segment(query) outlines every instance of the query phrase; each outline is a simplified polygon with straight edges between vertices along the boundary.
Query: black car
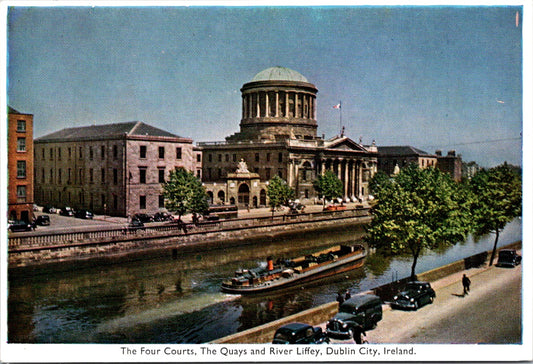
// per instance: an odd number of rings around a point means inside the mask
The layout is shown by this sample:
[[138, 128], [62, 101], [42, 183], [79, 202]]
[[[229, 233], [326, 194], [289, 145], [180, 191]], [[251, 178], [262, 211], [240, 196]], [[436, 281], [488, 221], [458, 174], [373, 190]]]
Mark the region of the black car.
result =
[[328, 321], [326, 328], [326, 334], [330, 337], [335, 338], [346, 339], [353, 338], [357, 343], [361, 343], [362, 339], [361, 335], [367, 330], [373, 329], [382, 318], [382, 302], [379, 296], [371, 294], [359, 294], [345, 301], [340, 305], [338, 313]]
[[428, 282], [412, 281], [407, 283], [406, 287], [403, 290], [393, 297], [393, 301], [390, 304], [392, 308], [403, 309], [411, 309], [416, 310], [420, 307], [426, 304], [433, 302], [436, 296], [436, 294], [434, 290]]
[[159, 212], [153, 215], [153, 221], [159, 222], [168, 221], [172, 221], [173, 219], [172, 215], [168, 213], [164, 212]]
[[77, 210], [74, 214], [74, 215], [76, 218], [87, 219], [93, 219], [94, 216], [93, 213], [87, 210], [81, 209], [83, 210]]
[[519, 255], [518, 255], [515, 249], [502, 249], [501, 251], [500, 249], [498, 256], [498, 260], [496, 266], [501, 267], [514, 267], [520, 264], [522, 259], [523, 258]]
[[16, 221], [12, 221], [9, 225], [9, 229], [11, 232], [24, 231], [30, 231], [34, 229], [35, 225], [31, 223], [21, 220], [14, 220]]
[[153, 217], [147, 214], [143, 213], [137, 213], [139, 214], [135, 214], [132, 218], [132, 220], [138, 220], [144, 223], [152, 222], [154, 221]]
[[314, 327], [308, 324], [295, 322], [287, 324], [277, 329], [272, 344], [318, 344], [329, 343], [329, 338], [325, 334], [320, 327]]
[[70, 207], [66, 207], [62, 209], [61, 208], [60, 215], [65, 216], [74, 216], [74, 210]]
[[135, 232], [139, 230], [145, 230], [144, 223], [141, 221], [137, 219], [132, 219], [130, 223], [128, 224], [127, 229], [127, 230], [131, 232]]
[[40, 215], [36, 217], [35, 222], [36, 225], [46, 226], [50, 225], [50, 217], [47, 215]]

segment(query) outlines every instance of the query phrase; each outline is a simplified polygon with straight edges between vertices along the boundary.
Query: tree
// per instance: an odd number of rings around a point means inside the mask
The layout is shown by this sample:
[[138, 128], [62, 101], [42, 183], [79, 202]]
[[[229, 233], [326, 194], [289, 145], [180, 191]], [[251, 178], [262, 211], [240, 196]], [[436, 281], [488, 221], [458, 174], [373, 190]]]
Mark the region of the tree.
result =
[[378, 197], [379, 193], [380, 190], [385, 186], [391, 183], [392, 182], [392, 178], [388, 176], [385, 172], [381, 171], [378, 171], [371, 179], [369, 182], [369, 191], [376, 197]]
[[435, 249], [443, 244], [450, 245], [454, 244], [465, 239], [468, 233], [468, 221], [467, 210], [461, 202], [465, 199], [464, 192], [448, 175], [434, 168], [420, 169], [417, 165], [413, 164], [402, 169], [392, 182], [382, 185], [378, 192], [378, 201], [374, 208], [374, 216], [367, 230], [366, 239], [371, 246], [378, 248], [392, 255], [410, 253], [414, 259], [411, 268], [411, 278], [416, 279], [415, 271], [418, 258], [424, 249]]
[[163, 184], [163, 195], [165, 199], [165, 206], [170, 211], [175, 211], [179, 216], [179, 220], [185, 213], [204, 214], [208, 211], [208, 200], [206, 192], [201, 182], [193, 173], [188, 171], [181, 167], [170, 172], [169, 180]]
[[495, 237], [494, 244], [490, 259], [489, 265], [492, 265], [496, 251], [500, 233], [508, 222], [521, 215], [522, 211], [522, 186], [520, 173], [506, 163], [505, 164], [486, 170], [486, 169], [481, 170], [471, 179], [470, 184], [474, 197], [474, 201], [472, 205], [472, 209], [474, 216], [476, 235], [483, 235], [489, 233], [494, 233]]
[[317, 179], [313, 182], [313, 186], [316, 191], [320, 197], [324, 199], [324, 205], [326, 200], [330, 200], [342, 197], [343, 193], [343, 184], [341, 180], [331, 171], [327, 170], [323, 175], [319, 175]]
[[267, 189], [267, 196], [269, 200], [269, 204], [272, 209], [272, 216], [275, 210], [276, 209], [283, 205], [288, 205], [289, 201], [293, 198], [295, 193], [293, 189], [290, 188], [285, 181], [278, 176], [274, 176], [269, 182]]

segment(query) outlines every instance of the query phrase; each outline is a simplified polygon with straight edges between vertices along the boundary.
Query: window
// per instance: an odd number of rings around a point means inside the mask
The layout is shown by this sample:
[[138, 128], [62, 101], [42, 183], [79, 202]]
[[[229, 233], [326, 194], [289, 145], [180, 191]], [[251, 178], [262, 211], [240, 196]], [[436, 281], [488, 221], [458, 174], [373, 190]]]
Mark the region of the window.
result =
[[118, 181], [118, 171], [115, 167], [113, 170], [113, 184], [116, 185], [117, 185]]
[[70, 184], [72, 183], [71, 178], [71, 168], [68, 168], [68, 176], [67, 183]]
[[229, 162], [229, 154], [226, 154], [225, 157], [225, 161], [228, 162]]
[[139, 205], [140, 209], [146, 209], [146, 196], [139, 196]]
[[26, 178], [26, 161], [17, 161], [17, 178]]
[[94, 181], [94, 173], [92, 168], [90, 168], [89, 171], [89, 183], [93, 183]]
[[159, 168], [158, 171], [158, 182], [161, 183], [165, 183], [165, 169], [163, 168]]
[[24, 120], [17, 120], [17, 132], [26, 132], [26, 121]]
[[139, 183], [145, 184], [146, 182], [146, 167], [139, 167]]
[[89, 159], [92, 160], [93, 160], [93, 149], [91, 145], [89, 148]]
[[70, 160], [71, 156], [71, 152], [72, 152], [70, 147], [68, 147], [68, 157]]
[[140, 146], [140, 158], [146, 158], [147, 148], [146, 146]]
[[26, 150], [26, 138], [17, 138], [17, 152], [25, 152]]
[[218, 161], [221, 162], [222, 160], [222, 156], [220, 153], [218, 156]]
[[283, 160], [283, 154], [280, 152], [278, 155], [278, 162], [282, 162]]
[[50, 169], [49, 174], [49, 183], [52, 184], [53, 184], [53, 169]]
[[81, 168], [79, 168], [78, 175], [78, 183], [81, 184], [83, 183], [83, 169]]
[[61, 184], [62, 182], [62, 169], [60, 169], [62, 168], [58, 169], [58, 184]]
[[17, 186], [17, 201], [20, 202], [25, 202], [26, 200], [26, 186], [24, 186], [20, 185], [22, 186]]
[[159, 160], [160, 159], [164, 159], [165, 155], [165, 147], [161, 146], [158, 149]]
[[266, 156], [266, 160], [269, 161], [270, 161], [271, 153], [267, 153]]
[[101, 183], [104, 184], [106, 183], [105, 168], [102, 168], [101, 171]]
[[79, 147], [79, 159], [82, 159], [83, 157], [83, 151], [82, 147]]
[[208, 161], [211, 162], [212, 162], [212, 154], [209, 154], [208, 157]]
[[42, 148], [41, 152], [42, 150], [42, 158], [44, 161], [45, 157], [45, 148]]
[[49, 159], [52, 160], [53, 160], [53, 148], [50, 148], [49, 151]]
[[182, 149], [181, 147], [177, 147], [176, 150], [176, 158], [177, 160], [181, 160], [182, 158]]
[[236, 154], [233, 154], [232, 158], [233, 162], [236, 162], [236, 158], [237, 160]]
[[283, 171], [284, 170], [280, 169], [278, 171], [278, 176], [281, 178], [283, 178]]
[[104, 160], [105, 158], [105, 146], [101, 146], [101, 159]]
[[260, 159], [259, 154], [260, 153], [255, 153], [255, 161], [258, 162], [259, 162]]
[[116, 160], [118, 156], [118, 150], [117, 145], [113, 145], [113, 159]]
[[45, 171], [43, 167], [41, 171], [42, 172], [41, 177], [41, 183], [44, 184], [45, 182]]
[[271, 176], [271, 170], [270, 168], [266, 168], [265, 171], [266, 176], [266, 180], [270, 180]]
[[202, 156], [199, 152], [197, 155], [197, 162], [201, 162], [201, 158]]
[[198, 169], [197, 172], [197, 178], [200, 179], [201, 179], [201, 169]]
[[164, 204], [164, 197], [163, 195], [159, 195], [158, 198], [158, 206], [159, 208], [163, 208], [165, 207]]
[[61, 149], [62, 148], [58, 147], [57, 152], [57, 156], [58, 160], [61, 160]]

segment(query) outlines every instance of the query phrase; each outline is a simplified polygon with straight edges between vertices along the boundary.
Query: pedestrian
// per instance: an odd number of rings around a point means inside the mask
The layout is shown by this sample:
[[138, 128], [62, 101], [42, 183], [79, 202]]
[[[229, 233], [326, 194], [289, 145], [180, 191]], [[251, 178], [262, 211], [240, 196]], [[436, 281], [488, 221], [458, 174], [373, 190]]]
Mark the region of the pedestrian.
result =
[[467, 295], [470, 290], [470, 286], [471, 282], [469, 278], [465, 275], [467, 274], [463, 274], [462, 280], [464, 295]]
[[345, 296], [345, 300], [347, 300], [351, 298], [351, 294], [350, 294], [349, 290], [346, 290]]
[[341, 292], [339, 292], [336, 299], [339, 304], [339, 306], [344, 302], [344, 298]]

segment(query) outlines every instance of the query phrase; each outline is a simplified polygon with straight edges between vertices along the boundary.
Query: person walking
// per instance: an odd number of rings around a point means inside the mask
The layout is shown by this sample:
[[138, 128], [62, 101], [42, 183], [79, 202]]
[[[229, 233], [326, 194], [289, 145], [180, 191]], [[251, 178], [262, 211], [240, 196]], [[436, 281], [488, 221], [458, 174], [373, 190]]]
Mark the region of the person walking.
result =
[[463, 274], [462, 280], [463, 290], [464, 291], [464, 295], [467, 295], [470, 290], [470, 286], [471, 282], [469, 278], [465, 275], [467, 274]]

